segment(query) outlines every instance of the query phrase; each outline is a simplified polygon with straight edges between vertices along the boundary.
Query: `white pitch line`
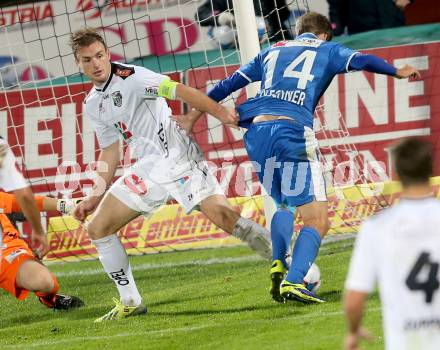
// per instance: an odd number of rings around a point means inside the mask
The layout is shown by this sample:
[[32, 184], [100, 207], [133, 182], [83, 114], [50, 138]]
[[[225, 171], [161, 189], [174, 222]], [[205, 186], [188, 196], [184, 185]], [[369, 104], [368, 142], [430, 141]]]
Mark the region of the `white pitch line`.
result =
[[[191, 266], [202, 266], [220, 264], [224, 264], [246, 262], [259, 261], [264, 259], [256, 255], [252, 255], [250, 256], [239, 257], [231, 258], [214, 258], [203, 260], [198, 260], [188, 261], [173, 263], [146, 263], [132, 266], [132, 270], [137, 271], [154, 270], [152, 269], [169, 268]], [[104, 273], [103, 268], [98, 268], [94, 269], [87, 269], [80, 271], [54, 272], [57, 277], [91, 276]]]
[[[189, 332], [207, 328], [223, 327], [223, 325], [209, 324], [211, 325], [203, 325], [186, 327], [147, 331], [141, 332], [127, 332], [103, 336], [83, 336], [72, 338], [66, 338], [58, 340], [34, 342], [31, 344], [24, 344], [4, 345], [3, 349], [25, 349], [63, 344], [64, 343], [70, 343], [109, 339], [124, 337], [143, 336], [145, 335], [162, 334], [177, 332]], [[279, 320], [299, 320], [311, 318], [326, 317], [334, 317], [343, 315], [343, 310], [328, 312], [314, 312], [303, 315], [293, 314], [290, 316], [280, 318]], [[273, 321], [271, 320], [244, 320], [239, 322], [240, 326], [253, 325], [256, 323], [265, 323]], [[366, 310], [369, 313], [379, 312], [382, 308], [377, 307]]]

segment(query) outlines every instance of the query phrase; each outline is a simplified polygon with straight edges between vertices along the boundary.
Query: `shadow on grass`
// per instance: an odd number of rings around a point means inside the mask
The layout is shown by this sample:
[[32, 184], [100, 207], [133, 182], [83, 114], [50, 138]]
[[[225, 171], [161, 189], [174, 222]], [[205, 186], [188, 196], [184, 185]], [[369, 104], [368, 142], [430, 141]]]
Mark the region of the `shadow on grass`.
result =
[[[188, 302], [200, 301], [209, 297], [193, 296], [174, 298], [176, 297], [172, 297], [165, 299], [153, 301], [148, 301], [148, 296], [145, 297], [148, 312], [151, 317], [158, 316], [187, 316], [206, 315], [229, 314], [248, 312], [255, 312], [267, 310], [272, 310], [276, 313], [284, 313], [283, 308], [287, 311], [295, 309], [303, 314], [310, 305], [297, 302], [282, 304], [269, 301], [264, 304], [256, 306], [248, 306], [232, 308], [225, 307], [221, 308], [204, 309], [200, 308], [189, 310], [179, 311], [167, 310], [157, 310], [162, 306], [168, 306], [172, 307], [173, 304], [183, 304]], [[68, 320], [93, 320], [108, 312], [114, 306], [109, 299], [109, 303], [105, 305], [87, 305], [81, 309], [66, 311], [51, 310], [42, 308], [41, 312], [25, 313], [8, 318], [7, 322], [2, 322], [2, 329], [19, 326], [34, 324], [43, 321], [52, 321], [54, 322]], [[341, 302], [342, 292], [338, 290], [330, 290], [318, 294], [328, 303]], [[210, 294], [209, 298], [221, 297], [225, 294], [220, 292], [215, 295]], [[215, 306], [214, 300], [211, 306]]]
[[[7, 328], [39, 323], [40, 322], [52, 321], [54, 322], [63, 320], [68, 319], [77, 319], [76, 315], [84, 314], [89, 312], [89, 308], [82, 308], [80, 309], [67, 311], [63, 310], [54, 310], [42, 308], [41, 313], [35, 313], [31, 315], [24, 313], [19, 315], [15, 317], [11, 317], [8, 321], [3, 324], [1, 328], [3, 330]], [[83, 318], [88, 318], [86, 317], [80, 317]]]
[[[180, 298], [169, 298], [167, 299], [150, 302], [147, 303], [147, 307], [153, 307], [167, 305], [178, 304], [186, 302], [196, 301], [200, 301], [201, 299], [205, 299], [198, 296], [192, 296], [194, 297]], [[216, 295], [210, 295], [213, 296], [218, 296]]]
[[341, 302], [342, 300], [342, 296], [343, 294], [341, 290], [329, 290], [331, 291], [327, 291], [320, 293], [318, 293], [319, 297], [323, 298], [326, 302]]
[[204, 309], [206, 310], [201, 309], [193, 310], [177, 311], [173, 312], [157, 311], [152, 311], [150, 315], [163, 316], [188, 316], [207, 315], [226, 314], [230, 314], [246, 312], [253, 312], [258, 311], [269, 310], [273, 308], [273, 304], [269, 304], [262, 306], [255, 307], [257, 306], [251, 306], [234, 308], [210, 309]]
[[285, 304], [279, 303], [276, 304], [278, 305], [284, 305], [297, 308], [297, 309], [308, 308], [312, 306], [316, 306], [328, 304], [326, 303], [337, 303], [341, 302], [342, 294], [343, 293], [339, 290], [330, 290], [332, 291], [327, 291], [320, 293], [318, 293], [318, 296], [325, 300], [325, 304], [309, 304], [303, 303], [296, 301], [286, 302]]
[[344, 244], [336, 245], [337, 246], [326, 247], [326, 249], [322, 249], [319, 253], [319, 256], [323, 256], [334, 255], [340, 253], [344, 253], [349, 251], [353, 248], [354, 244], [354, 242], [353, 241], [349, 241]]
[[[73, 310], [68, 312], [59, 312], [60, 314], [67, 315], [64, 317], [74, 320], [90, 319], [93, 320], [103, 315], [112, 309], [114, 305], [109, 298], [109, 303], [106, 305], [97, 305], [95, 306], [91, 305], [77, 310]], [[144, 297], [148, 309], [148, 313], [151, 314], [155, 307], [167, 305], [171, 305], [194, 301], [201, 300], [200, 296], [191, 296], [193, 297], [181, 298], [172, 298], [150, 302], [148, 301], [148, 297]], [[172, 312], [171, 312], [168, 314], [177, 314]], [[153, 314], [157, 314], [157, 313], [153, 311]], [[219, 293], [218, 296], [223, 295]], [[210, 295], [215, 297], [217, 295]]]

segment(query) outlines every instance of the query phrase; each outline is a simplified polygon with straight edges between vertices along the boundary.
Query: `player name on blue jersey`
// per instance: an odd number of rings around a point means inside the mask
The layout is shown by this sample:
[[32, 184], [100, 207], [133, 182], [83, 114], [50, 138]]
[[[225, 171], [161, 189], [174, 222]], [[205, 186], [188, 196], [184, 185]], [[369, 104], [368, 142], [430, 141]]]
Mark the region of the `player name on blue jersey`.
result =
[[304, 104], [304, 100], [306, 95], [304, 91], [298, 90], [291, 91], [287, 90], [286, 90], [263, 89], [258, 92], [256, 97], [265, 96], [267, 96], [287, 101], [303, 106]]

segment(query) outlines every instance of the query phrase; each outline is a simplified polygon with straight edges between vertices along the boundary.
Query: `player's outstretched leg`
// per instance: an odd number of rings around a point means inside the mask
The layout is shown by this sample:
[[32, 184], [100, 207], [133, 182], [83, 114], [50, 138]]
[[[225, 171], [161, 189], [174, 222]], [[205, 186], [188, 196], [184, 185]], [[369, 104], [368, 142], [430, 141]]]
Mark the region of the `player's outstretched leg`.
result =
[[55, 276], [51, 274], [45, 266], [35, 260], [27, 260], [21, 264], [16, 277], [16, 282], [17, 287], [30, 291], [34, 291], [40, 302], [47, 307], [60, 310], [68, 310], [80, 307], [84, 305], [83, 301], [79, 297], [57, 294], [59, 287], [58, 281]]
[[280, 295], [280, 286], [288, 269], [288, 265], [285, 260], [293, 232], [294, 215], [288, 208], [279, 208], [273, 216], [271, 223], [272, 251], [272, 263], [270, 271], [270, 276], [271, 282], [270, 293], [273, 299], [278, 302], [285, 302], [285, 298]]
[[308, 290], [304, 285], [303, 280], [310, 266], [315, 260], [318, 253], [321, 242], [321, 238], [327, 233], [328, 227], [327, 202], [320, 202], [314, 201], [297, 208], [305, 225], [301, 230], [295, 244], [292, 256], [292, 262], [285, 280], [281, 283], [280, 293], [286, 300], [295, 301], [299, 301], [305, 303], [321, 303], [325, 301]]
[[251, 220], [242, 217], [237, 213], [233, 209], [227, 201], [225, 196], [221, 195], [212, 195], [204, 199], [200, 204], [201, 210], [212, 222], [225, 231], [245, 242], [246, 242], [249, 247], [265, 259], [270, 260], [272, 255], [271, 248], [270, 232], [266, 229]]
[[95, 322], [100, 322], [108, 320], [120, 319], [132, 316], [146, 313], [147, 309], [143, 303], [134, 280], [126, 251], [116, 233], [121, 227], [139, 215], [139, 213], [128, 207], [109, 192], [105, 197], [100, 204], [93, 217], [87, 226], [87, 230], [90, 237], [98, 252], [99, 258], [109, 278], [114, 281], [120, 296], [120, 300], [116, 300], [116, 306], [103, 316], [95, 320]]

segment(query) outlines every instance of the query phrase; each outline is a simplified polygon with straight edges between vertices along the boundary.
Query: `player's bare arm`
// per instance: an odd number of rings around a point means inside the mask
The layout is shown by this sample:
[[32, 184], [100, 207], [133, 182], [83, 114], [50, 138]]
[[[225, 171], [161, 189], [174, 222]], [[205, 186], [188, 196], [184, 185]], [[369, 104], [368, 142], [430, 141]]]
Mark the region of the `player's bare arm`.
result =
[[[182, 100], [197, 110], [206, 112], [212, 115], [221, 121], [222, 123], [226, 124], [237, 125], [237, 117], [234, 110], [225, 107], [217, 103], [206, 95], [196, 89], [187, 86], [182, 84], [177, 84], [176, 89], [176, 97]], [[195, 119], [194, 123], [199, 117], [194, 111], [194, 115], [190, 117]]]
[[203, 114], [203, 112], [201, 112], [195, 109], [192, 109], [191, 111], [186, 114], [177, 116], [172, 115], [171, 118], [176, 121], [181, 128], [185, 130], [187, 134], [191, 134], [194, 126], [195, 124], [200, 118]]
[[74, 216], [77, 220], [84, 221], [88, 215], [94, 211], [102, 199], [114, 176], [120, 160], [119, 153], [119, 140], [109, 146], [101, 150], [98, 160], [99, 167], [97, 173], [97, 178], [94, 184], [92, 193], [80, 203], [75, 209]]
[[38, 246], [37, 251], [40, 257], [44, 256], [49, 252], [49, 247], [46, 235], [41, 224], [41, 220], [39, 212], [35, 202], [34, 196], [30, 188], [26, 186], [26, 188], [15, 190], [14, 193], [21, 208], [26, 218], [31, 224], [33, 229], [32, 238], [32, 242], [33, 246]]
[[[243, 66], [235, 72], [229, 77], [220, 82], [208, 93], [208, 97], [217, 102], [221, 101], [232, 93], [248, 85], [251, 82], [246, 78], [244, 76], [240, 69], [246, 66]], [[190, 133], [194, 125], [201, 116], [203, 112], [200, 112], [196, 106], [192, 106], [195, 108], [185, 115], [174, 118], [183, 129]], [[238, 128], [238, 122], [239, 120], [237, 116], [235, 120], [232, 124], [222, 121], [223, 123], [235, 128]], [[261, 77], [257, 76], [250, 80], [257, 81], [261, 80]], [[247, 66], [252, 64], [252, 62], [248, 65]]]
[[347, 333], [345, 338], [344, 345], [345, 350], [354, 350], [359, 349], [359, 343], [361, 339], [371, 341], [374, 339], [368, 331], [361, 327], [364, 309], [368, 295], [368, 294], [364, 292], [354, 291], [349, 291], [346, 292], [344, 299], [344, 307], [347, 320]]

